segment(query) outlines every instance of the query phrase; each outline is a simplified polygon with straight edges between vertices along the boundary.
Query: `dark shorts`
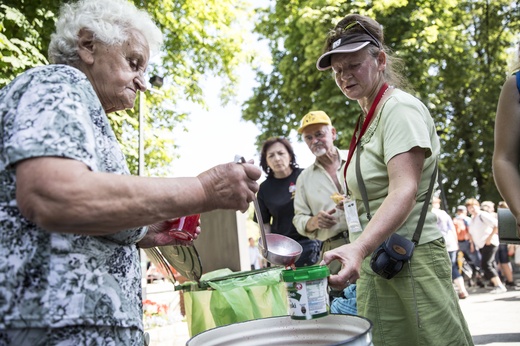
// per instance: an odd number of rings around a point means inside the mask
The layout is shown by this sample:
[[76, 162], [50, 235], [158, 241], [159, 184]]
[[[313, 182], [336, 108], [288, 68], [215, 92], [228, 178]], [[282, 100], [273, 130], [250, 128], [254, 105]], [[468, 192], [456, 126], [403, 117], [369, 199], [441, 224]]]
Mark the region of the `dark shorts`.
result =
[[507, 244], [499, 244], [498, 249], [495, 256], [495, 259], [497, 263], [510, 263], [510, 259], [509, 258]]

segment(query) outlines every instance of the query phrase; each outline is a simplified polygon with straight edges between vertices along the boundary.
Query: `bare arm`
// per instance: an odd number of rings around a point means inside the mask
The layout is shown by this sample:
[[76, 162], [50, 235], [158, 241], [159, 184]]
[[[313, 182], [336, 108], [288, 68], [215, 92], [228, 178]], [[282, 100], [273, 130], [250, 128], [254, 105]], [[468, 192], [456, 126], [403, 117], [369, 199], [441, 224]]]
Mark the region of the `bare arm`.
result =
[[424, 149], [416, 147], [408, 152], [397, 155], [389, 161], [387, 167], [389, 175], [389, 193], [382, 204], [357, 240], [351, 243], [329, 251], [324, 256], [324, 261], [328, 263], [337, 258], [343, 265], [342, 270], [336, 275], [330, 276], [329, 282], [332, 287], [342, 288], [347, 280], [353, 282], [359, 278], [361, 263], [365, 257], [369, 256], [375, 249], [406, 221], [416, 202], [415, 198], [418, 188], [424, 162]]
[[413, 148], [411, 151], [395, 156], [388, 162], [389, 184], [389, 192], [381, 206], [368, 224], [365, 230], [357, 240], [364, 249], [364, 257], [370, 255], [374, 250], [406, 221], [416, 202], [415, 198], [417, 193], [424, 162], [424, 150], [420, 148]]
[[512, 76], [507, 80], [503, 86], [498, 103], [496, 118], [494, 135], [495, 145], [493, 157], [493, 172], [496, 185], [500, 193], [517, 219], [520, 220], [520, 178], [519, 167], [520, 145], [520, 96], [516, 86], [516, 77]]
[[175, 217], [218, 209], [246, 210], [258, 188], [256, 181], [260, 176], [260, 169], [250, 164], [241, 164], [229, 163], [212, 168], [196, 177], [178, 178], [153, 178], [121, 175], [108, 173], [92, 172], [81, 162], [64, 158], [42, 157], [23, 161], [16, 165], [17, 191], [17, 203], [23, 215], [43, 228], [50, 231], [95, 235], [111, 234], [126, 229], [152, 224]]

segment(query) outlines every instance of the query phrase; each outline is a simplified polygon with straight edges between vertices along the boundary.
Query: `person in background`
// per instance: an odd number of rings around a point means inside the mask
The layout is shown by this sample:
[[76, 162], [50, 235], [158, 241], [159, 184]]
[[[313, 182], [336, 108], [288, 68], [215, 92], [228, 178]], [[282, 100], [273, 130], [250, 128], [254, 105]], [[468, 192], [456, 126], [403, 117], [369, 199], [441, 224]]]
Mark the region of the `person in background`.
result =
[[0, 180], [3, 184], [0, 193], [0, 344], [6, 345], [143, 345], [145, 341], [143, 326], [141, 270], [138, 248], [193, 243], [178, 241], [170, 230], [172, 218], [218, 209], [247, 210], [257, 191], [261, 171], [251, 163], [218, 165], [195, 177], [175, 178], [159, 178], [131, 176], [123, 154], [108, 120], [107, 114], [133, 107], [137, 93], [146, 91], [145, 73], [151, 54], [158, 52], [162, 41], [162, 34], [149, 15], [126, 0], [81, 0], [63, 4], [49, 46], [49, 65], [37, 67], [24, 72], [0, 91]]
[[[320, 253], [321, 242], [315, 239], [310, 239], [300, 234], [296, 229], [292, 222], [294, 215], [294, 197], [297, 189], [296, 182], [298, 177], [303, 169], [299, 168], [293, 149], [290, 143], [287, 139], [279, 137], [272, 137], [265, 141], [262, 147], [260, 158], [260, 166], [267, 175], [266, 180], [261, 183], [257, 196], [266, 232], [280, 234], [293, 239], [301, 245], [303, 250], [301, 255], [295, 263], [295, 267], [313, 265], [318, 261]], [[254, 221], [258, 222], [255, 215]]]
[[494, 288], [490, 293], [502, 293], [508, 291], [502, 283], [495, 267], [495, 255], [497, 251], [499, 243], [498, 230], [498, 222], [496, 217], [487, 211], [481, 210], [479, 202], [475, 198], [471, 198], [466, 201], [466, 206], [472, 218], [470, 232], [474, 243], [481, 255], [481, 263], [484, 276], [487, 280], [490, 280]]
[[[435, 214], [427, 212], [419, 241], [410, 260], [397, 275], [390, 279], [379, 276], [370, 267], [370, 255], [394, 232], [410, 240], [417, 226], [422, 208], [431, 204], [427, 198], [430, 182], [435, 179], [435, 165], [440, 148], [434, 121], [423, 103], [399, 88], [403, 79], [393, 65], [395, 61], [384, 44], [383, 26], [371, 18], [356, 14], [348, 14], [327, 35], [324, 52], [317, 61], [317, 68], [322, 71], [331, 68], [337, 85], [348, 99], [357, 101], [362, 111], [350, 148], [346, 165], [347, 209], [355, 202], [358, 214], [352, 215], [348, 210], [349, 224], [361, 223], [359, 228], [349, 227], [350, 243], [326, 252], [323, 263], [339, 260], [343, 264], [340, 273], [329, 276], [329, 286], [339, 288], [357, 280], [357, 313], [373, 321], [373, 345], [472, 345], [473, 342], [452, 283], [450, 262], [444, 241], [437, 227]], [[361, 191], [366, 191], [368, 208], [364, 204]], [[362, 181], [366, 189], [360, 188]]]
[[452, 280], [457, 288], [459, 299], [465, 299], [469, 295], [465, 287], [464, 279], [459, 271], [457, 259], [457, 256], [459, 248], [455, 226], [452, 219], [448, 213], [440, 208], [441, 201], [440, 198], [435, 196], [432, 201], [432, 211], [437, 217], [437, 226], [441, 232], [446, 244], [446, 248], [451, 261]]
[[480, 205], [481, 210], [487, 212], [496, 218], [497, 216], [497, 212], [496, 214], [494, 206], [495, 204], [491, 201], [483, 201]]
[[[504, 278], [504, 286], [513, 288], [516, 286], [514, 280], [513, 276], [513, 272], [511, 262], [509, 256], [509, 249], [508, 244], [504, 243], [499, 243], [497, 251], [495, 256], [495, 260], [498, 265], [499, 271], [503, 280]], [[498, 204], [498, 208], [508, 208], [507, 203], [501, 200]], [[492, 205], [491, 212], [494, 213], [495, 217], [498, 217], [494, 209], [494, 203], [488, 202]], [[484, 202], [482, 202], [482, 209], [488, 211], [484, 207]]]
[[261, 264], [261, 255], [253, 237], [248, 238], [249, 244], [248, 248], [250, 261], [251, 265], [251, 270], [260, 269], [261, 267], [260, 262]]
[[[344, 195], [345, 191], [342, 182], [342, 173], [347, 153], [333, 145], [337, 137], [336, 132], [328, 115], [322, 111], [311, 111], [302, 118], [301, 125], [298, 131], [311, 151], [316, 157], [315, 162], [304, 170], [297, 181], [294, 203], [295, 213], [293, 222], [298, 232], [303, 236], [322, 241], [322, 253], [329, 250], [348, 243], [348, 228], [343, 210], [336, 208], [336, 202], [330, 197], [335, 194]], [[340, 270], [340, 263], [336, 261], [328, 266], [333, 275]]]
[[513, 273], [518, 273], [520, 270], [519, 271], [520, 265], [520, 245], [513, 244], [509, 244], [508, 248], [510, 257], [513, 259], [512, 264], [513, 269]]
[[520, 94], [520, 42], [517, 48], [517, 59], [513, 66], [513, 73], [506, 80], [503, 85], [498, 102], [495, 122], [494, 135], [494, 148], [492, 164], [495, 183], [502, 197], [509, 207], [517, 222], [517, 233], [520, 238], [520, 173], [519, 169], [520, 165], [520, 104], [519, 100]]
[[456, 210], [456, 214], [453, 220], [457, 235], [459, 248], [463, 254], [471, 269], [471, 276], [469, 282], [471, 286], [478, 284], [483, 285], [481, 279], [481, 256], [479, 251], [475, 248], [472, 238], [471, 240], [470, 227], [471, 219], [467, 214], [467, 208], [463, 205], [459, 205]]

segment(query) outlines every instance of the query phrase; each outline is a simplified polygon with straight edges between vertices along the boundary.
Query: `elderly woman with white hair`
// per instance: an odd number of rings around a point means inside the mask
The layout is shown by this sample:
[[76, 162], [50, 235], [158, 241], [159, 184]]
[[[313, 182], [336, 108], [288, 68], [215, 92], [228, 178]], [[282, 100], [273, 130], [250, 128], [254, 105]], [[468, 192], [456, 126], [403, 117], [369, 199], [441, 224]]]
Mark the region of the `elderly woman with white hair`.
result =
[[151, 54], [160, 48], [163, 36], [148, 14], [125, 0], [81, 0], [63, 7], [49, 46], [50, 65], [33, 68], [22, 74], [0, 91], [0, 212], [0, 345], [142, 345], [144, 341], [141, 295], [141, 273], [138, 248], [192, 243], [175, 240], [169, 227], [173, 218], [217, 209], [246, 210], [258, 189], [260, 170], [251, 163], [218, 165], [195, 177], [177, 178], [155, 178], [130, 176], [124, 157], [107, 117], [107, 113], [133, 107], [137, 92], [147, 90], [144, 75]]

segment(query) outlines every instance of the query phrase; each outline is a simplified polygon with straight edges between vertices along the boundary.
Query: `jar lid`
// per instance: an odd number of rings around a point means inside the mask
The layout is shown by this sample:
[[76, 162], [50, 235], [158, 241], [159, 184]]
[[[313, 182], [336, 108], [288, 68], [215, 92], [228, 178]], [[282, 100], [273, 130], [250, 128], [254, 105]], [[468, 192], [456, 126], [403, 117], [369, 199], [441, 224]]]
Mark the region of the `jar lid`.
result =
[[202, 272], [202, 266], [200, 258], [195, 246], [171, 245], [167, 246], [160, 246], [148, 249], [144, 249], [146, 254], [155, 265], [163, 269], [164, 272], [168, 273], [168, 279], [174, 283], [176, 282], [175, 273], [170, 269], [170, 265], [178, 273], [189, 280], [199, 282]]
[[290, 269], [282, 271], [282, 278], [284, 282], [299, 282], [313, 280], [322, 279], [327, 277], [330, 275], [330, 271], [328, 267], [324, 265], [316, 265], [310, 266], [301, 267], [294, 269]]

